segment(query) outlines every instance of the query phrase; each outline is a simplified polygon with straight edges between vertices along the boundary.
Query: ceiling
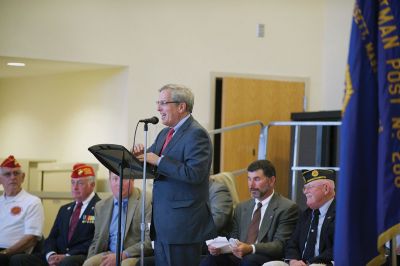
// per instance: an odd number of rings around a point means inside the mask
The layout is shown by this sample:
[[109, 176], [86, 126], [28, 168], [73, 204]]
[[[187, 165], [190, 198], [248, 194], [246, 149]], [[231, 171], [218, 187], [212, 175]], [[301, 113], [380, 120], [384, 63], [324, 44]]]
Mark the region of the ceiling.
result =
[[[10, 57], [0, 56], [0, 79], [5, 78], [31, 77], [36, 76], [48, 75], [64, 73], [94, 70], [114, 68], [124, 66], [98, 64], [86, 63], [73, 62], [59, 61], [45, 60], [24, 58], [14, 57]], [[26, 64], [25, 67], [7, 66], [7, 62], [22, 62]]]

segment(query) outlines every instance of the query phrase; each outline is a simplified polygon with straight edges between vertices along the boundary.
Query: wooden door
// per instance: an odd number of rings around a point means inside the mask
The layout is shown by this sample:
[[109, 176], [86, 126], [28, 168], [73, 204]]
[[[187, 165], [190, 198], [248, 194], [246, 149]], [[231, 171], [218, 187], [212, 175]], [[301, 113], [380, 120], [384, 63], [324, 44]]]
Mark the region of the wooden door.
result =
[[[222, 81], [221, 104], [220, 108], [221, 112], [221, 128], [254, 120], [260, 120], [266, 125], [273, 121], [290, 121], [290, 116], [292, 112], [299, 112], [304, 111], [303, 106], [305, 86], [305, 82], [291, 81], [271, 80], [225, 77]], [[221, 135], [220, 160], [220, 171], [234, 171], [242, 169], [246, 169], [251, 162], [257, 159], [260, 128], [258, 125], [246, 128], [226, 132]], [[271, 127], [268, 140], [268, 150], [267, 159], [271, 161], [276, 166], [277, 176], [276, 191], [285, 196], [288, 196], [288, 190], [290, 159], [290, 127]], [[241, 201], [250, 198], [247, 183], [247, 172], [237, 177], [236, 182], [239, 195]]]

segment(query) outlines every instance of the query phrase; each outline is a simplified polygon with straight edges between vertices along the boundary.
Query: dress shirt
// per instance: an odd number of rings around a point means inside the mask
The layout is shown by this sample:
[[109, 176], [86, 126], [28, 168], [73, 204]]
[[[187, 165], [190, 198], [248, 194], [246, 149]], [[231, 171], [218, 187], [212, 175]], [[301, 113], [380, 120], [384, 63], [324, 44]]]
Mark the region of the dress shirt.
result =
[[319, 254], [319, 245], [321, 232], [322, 226], [326, 216], [328, 210], [330, 206], [333, 201], [333, 197], [332, 199], [328, 201], [323, 205], [319, 208], [320, 213], [318, 222], [318, 226], [316, 242], [315, 247], [315, 256], [318, 256]]
[[[113, 252], [114, 254], [116, 251], [117, 240], [118, 232], [118, 200], [114, 198], [114, 204], [112, 216], [109, 229], [109, 250]], [[127, 207], [128, 202], [128, 198], [126, 198], [122, 200], [122, 204], [123, 208], [122, 207], [121, 224], [121, 252], [123, 249], [123, 242], [125, 230]]]
[[[274, 194], [274, 190], [273, 192], [270, 196], [265, 199], [261, 201], [262, 205], [261, 210], [261, 217], [260, 221], [259, 228], [261, 227], [264, 215], [271, 199]], [[256, 199], [255, 200], [255, 206], [253, 210], [252, 216], [253, 218], [254, 213], [257, 208], [257, 206], [260, 201]], [[253, 250], [252, 254], [254, 254], [256, 250], [255, 249], [255, 245], [253, 244], [251, 245]], [[257, 239], [256, 242], [257, 244]]]
[[[95, 193], [93, 192], [88, 196], [90, 197], [86, 198], [83, 202], [82, 200], [82, 205], [79, 217], [81, 218], [81, 217], [85, 211], [89, 203], [95, 195]], [[76, 207], [78, 202], [76, 201], [74, 207], [74, 211]], [[71, 217], [72, 219], [72, 214]]]
[[[182, 125], [188, 118], [189, 120], [190, 115], [190, 114], [188, 115], [178, 122], [178, 124], [173, 127], [174, 131], [173, 135], [171, 136], [173, 137]], [[163, 155], [161, 155], [157, 161], [157, 166], [158, 166], [160, 162], [163, 157]]]

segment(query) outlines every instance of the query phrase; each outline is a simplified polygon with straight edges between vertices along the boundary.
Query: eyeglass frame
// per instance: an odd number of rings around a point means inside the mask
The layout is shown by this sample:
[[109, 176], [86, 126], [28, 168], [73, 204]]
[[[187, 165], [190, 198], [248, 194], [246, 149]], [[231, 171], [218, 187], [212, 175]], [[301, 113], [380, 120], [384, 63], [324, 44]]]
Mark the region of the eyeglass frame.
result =
[[1, 176], [2, 175], [6, 178], [11, 178], [12, 175], [16, 177], [18, 177], [22, 175], [23, 173], [24, 172], [20, 170], [16, 170], [14, 171], [9, 171], [1, 173], [0, 171]]
[[326, 184], [316, 184], [312, 185], [308, 185], [310, 186], [304, 185], [302, 189], [303, 191], [304, 192], [308, 190], [312, 190], [311, 189], [319, 187], [324, 185]]
[[171, 103], [182, 103], [178, 101], [156, 101], [156, 105], [164, 106]]
[[79, 186], [83, 186], [89, 183], [89, 179], [87, 178], [88, 179], [78, 180], [71, 180], [71, 186], [75, 186], [75, 185]]

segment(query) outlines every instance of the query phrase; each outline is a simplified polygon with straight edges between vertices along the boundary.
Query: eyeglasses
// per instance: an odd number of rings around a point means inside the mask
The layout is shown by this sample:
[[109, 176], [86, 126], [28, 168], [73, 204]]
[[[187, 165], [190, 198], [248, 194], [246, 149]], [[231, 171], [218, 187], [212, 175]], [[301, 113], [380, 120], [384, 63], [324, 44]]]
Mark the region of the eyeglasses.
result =
[[87, 184], [87, 180], [76, 180], [78, 181], [71, 180], [71, 184], [72, 186], [76, 185], [78, 186], [82, 186]]
[[307, 190], [311, 190], [311, 189], [319, 187], [323, 185], [324, 184], [319, 184], [317, 185], [307, 185], [303, 187], [303, 192], [305, 192]]
[[14, 171], [11, 171], [2, 173], [3, 176], [7, 178], [10, 178], [11, 176], [12, 175], [17, 177], [21, 175], [22, 173], [22, 171], [18, 170]]
[[171, 103], [181, 103], [177, 101], [156, 101], [156, 105], [164, 106]]

